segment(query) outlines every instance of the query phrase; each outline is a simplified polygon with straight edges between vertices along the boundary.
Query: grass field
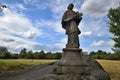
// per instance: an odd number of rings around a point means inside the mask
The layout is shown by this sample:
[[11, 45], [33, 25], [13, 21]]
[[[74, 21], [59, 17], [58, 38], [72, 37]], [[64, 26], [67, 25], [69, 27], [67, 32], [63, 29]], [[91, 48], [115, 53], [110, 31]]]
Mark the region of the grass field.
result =
[[[22, 69], [24, 69], [28, 67], [36, 65], [44, 64], [55, 61], [57, 60], [32, 60], [28, 59], [30, 60], [24, 59], [12, 59], [14, 60], [11, 59], [9, 60], [0, 60], [0, 74], [10, 72], [16, 71]], [[111, 78], [111, 80], [120, 80], [120, 61], [108, 60], [97, 60], [103, 67], [105, 70], [106, 71], [108, 72]]]
[[107, 71], [111, 78], [111, 80], [120, 80], [120, 61], [108, 60], [97, 60], [103, 67], [105, 70], [106, 71]]
[[44, 64], [49, 63], [57, 60], [39, 60], [25, 59], [0, 59], [0, 74], [11, 72], [16, 71], [27, 68], [32, 66]]

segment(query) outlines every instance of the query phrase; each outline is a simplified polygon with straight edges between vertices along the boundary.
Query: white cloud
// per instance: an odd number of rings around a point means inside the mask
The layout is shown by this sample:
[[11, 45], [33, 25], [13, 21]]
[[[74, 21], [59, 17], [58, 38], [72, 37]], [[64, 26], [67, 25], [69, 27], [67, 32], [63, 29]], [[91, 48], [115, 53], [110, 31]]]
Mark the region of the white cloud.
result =
[[74, 10], [79, 10], [80, 8], [80, 6], [82, 2], [82, 0], [47, 0], [49, 1], [48, 5], [49, 4], [48, 6], [51, 10], [53, 13], [53, 17], [56, 19], [61, 19], [61, 17], [65, 11], [66, 9], [67, 11], [67, 7], [69, 3], [73, 3], [75, 5]]
[[60, 25], [60, 21], [56, 22], [55, 21], [54, 27], [55, 31], [61, 33], [65, 33], [65, 30], [63, 29], [61, 23]]
[[15, 5], [13, 6], [16, 7], [18, 9], [23, 10], [27, 10], [27, 8], [24, 8], [26, 7], [22, 4], [18, 4], [18, 3]]
[[114, 45], [114, 41], [112, 40], [111, 40], [107, 42], [106, 42], [102, 40], [98, 41], [94, 41], [91, 45], [91, 47], [102, 47], [113, 46]]
[[81, 32], [83, 33], [79, 36], [91, 36], [92, 34], [92, 32], [90, 31], [86, 31], [88, 32]]
[[29, 50], [38, 51], [42, 50], [49, 51], [57, 51], [59, 48], [56, 47], [56, 45], [52, 45], [52, 48], [51, 45], [45, 44], [47, 45], [44, 44], [35, 42], [35, 41], [22, 38], [18, 37], [10, 36], [12, 35], [1, 34], [2, 36], [0, 38], [0, 43], [1, 45], [0, 46], [4, 46], [8, 48], [10, 51], [14, 52], [18, 52], [23, 48], [27, 48]]
[[19, 32], [16, 34], [23, 36], [27, 38], [34, 38], [36, 36], [36, 32], [34, 31], [28, 31], [26, 32]]
[[24, 3], [27, 3], [25, 4], [30, 3], [36, 3], [40, 0], [24, 0]]
[[85, 37], [83, 36], [97, 37], [105, 37], [103, 36], [108, 35], [107, 26], [104, 26], [104, 24], [101, 20], [101, 22], [94, 21], [92, 20], [88, 22], [89, 21], [86, 21], [83, 19], [80, 24], [79, 27], [79, 28], [81, 31], [81, 32], [80, 36]]
[[110, 1], [106, 0], [85, 0], [81, 7], [81, 10], [88, 13], [90, 15], [94, 17], [98, 17], [105, 16], [110, 8], [113, 7], [113, 8], [118, 6], [118, 4], [120, 1], [118, 0], [108, 0]]
[[38, 21], [36, 26], [40, 27], [44, 27], [53, 31], [60, 33], [65, 33], [64, 29], [63, 29], [61, 24], [59, 20], [42, 20]]
[[33, 44], [33, 42], [19, 37], [15, 37], [11, 35], [7, 35], [3, 33], [3, 35], [1, 32], [2, 36], [0, 38], [0, 42], [1, 46], [3, 46], [7, 47], [11, 49], [11, 51], [15, 51], [16, 49], [21, 50], [19, 49], [26, 47], [30, 47], [27, 45]]
[[98, 32], [97, 36], [100, 37], [104, 36], [105, 34], [105, 32], [103, 31], [99, 32]]
[[[53, 44], [52, 48], [51, 45], [47, 44], [43, 44], [39, 42], [39, 43], [33, 40], [32, 39], [32, 38], [37, 37], [47, 36], [49, 34], [44, 34], [40, 29], [43, 29], [44, 26], [46, 30], [46, 28], [49, 29], [50, 29], [56, 32], [63, 33], [64, 29], [62, 29], [61, 24], [57, 21], [45, 20], [41, 20], [37, 25], [33, 26], [33, 23], [22, 14], [20, 14], [14, 11], [9, 10], [11, 9], [7, 9], [3, 11], [4, 15], [2, 16], [0, 16], [0, 35], [1, 33], [0, 42], [1, 46], [3, 46], [7, 47], [10, 51], [14, 52], [18, 52], [19, 51], [23, 48], [27, 48], [29, 50], [37, 51], [41, 50], [50, 51], [58, 51], [59, 49], [59, 52], [61, 48], [55, 44]], [[38, 27], [39, 26], [39, 30], [35, 27]]]
[[26, 4], [29, 4], [35, 6], [40, 9], [50, 9], [53, 14], [52, 16], [56, 19], [60, 19], [64, 11], [66, 10], [69, 3], [73, 3], [75, 6], [75, 10], [79, 10], [77, 9], [81, 7], [80, 6], [83, 0], [46, 0], [42, 1], [38, 0], [24, 0], [25, 5]]
[[30, 42], [29, 38], [33, 38], [39, 36], [39, 37], [43, 34], [41, 30], [39, 30], [33, 26], [33, 25], [30, 20], [25, 17], [25, 15], [21, 14], [18, 13], [14, 11], [9, 9], [5, 9], [3, 12], [3, 14], [4, 15], [0, 16], [0, 35], [1, 33], [0, 42], [1, 46], [3, 46], [7, 47], [13, 51], [20, 50], [20, 49], [25, 47], [29, 48], [33, 45], [37, 44], [37, 43], [31, 40]]
[[114, 43], [114, 41], [113, 40], [103, 41], [105, 40], [101, 40], [99, 41], [95, 41], [91, 44], [89, 48], [86, 49], [90, 52], [93, 51], [102, 50], [108, 52], [112, 52], [111, 48], [113, 47]]
[[20, 13], [18, 14], [23, 14], [23, 11], [28, 11], [29, 10], [25, 5], [21, 3], [16, 3], [12, 4], [10, 3], [5, 4], [7, 5], [7, 8], [5, 9], [8, 9], [13, 12]]
[[61, 41], [57, 43], [54, 45], [60, 49], [58, 50], [62, 50], [63, 47], [64, 49], [67, 43], [67, 38], [64, 38], [60, 40]]
[[1, 28], [0, 26], [1, 30], [5, 29], [3, 30], [7, 30], [3, 33], [10, 34], [14, 34], [19, 35], [19, 33], [21, 33], [23, 34], [19, 36], [22, 36], [24, 37], [25, 36], [29, 38], [31, 36], [32, 37], [36, 36], [40, 36], [42, 33], [43, 32], [34, 27], [32, 23], [31, 23], [29, 19], [27, 19], [24, 15], [16, 13], [17, 12], [12, 12], [11, 10], [7, 9], [8, 10], [4, 10], [4, 15], [2, 16], [0, 16], [0, 24]]

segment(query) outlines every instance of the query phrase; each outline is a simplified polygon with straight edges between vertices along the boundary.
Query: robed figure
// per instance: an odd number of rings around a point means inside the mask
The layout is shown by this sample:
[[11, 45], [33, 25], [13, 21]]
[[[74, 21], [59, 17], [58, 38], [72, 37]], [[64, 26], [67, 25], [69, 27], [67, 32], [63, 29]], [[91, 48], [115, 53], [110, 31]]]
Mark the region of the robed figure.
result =
[[79, 43], [79, 37], [78, 36], [81, 32], [78, 27], [79, 24], [82, 18], [82, 13], [77, 12], [73, 11], [73, 9], [74, 5], [72, 3], [68, 5], [67, 9], [64, 14], [62, 18], [62, 26], [66, 31], [67, 36], [68, 34], [68, 42], [66, 46], [66, 48], [79, 48], [80, 44]]

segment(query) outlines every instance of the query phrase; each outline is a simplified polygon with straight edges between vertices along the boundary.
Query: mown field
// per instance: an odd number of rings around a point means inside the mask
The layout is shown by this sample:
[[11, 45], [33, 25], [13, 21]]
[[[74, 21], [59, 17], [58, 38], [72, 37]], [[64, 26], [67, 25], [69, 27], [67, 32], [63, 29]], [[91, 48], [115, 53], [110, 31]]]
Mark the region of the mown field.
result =
[[[9, 59], [5, 60], [0, 59], [0, 74], [11, 72], [16, 71], [27, 68], [33, 66], [37, 65], [44, 64], [55, 61], [57, 60], [34, 60], [30, 59], [32, 60], [28, 59], [30, 60], [26, 59], [12, 59], [14, 60], [11, 59], [7, 60]], [[108, 60], [97, 60], [103, 67], [105, 70], [106, 71], [108, 72], [111, 78], [111, 80], [120, 80], [120, 61]]]
[[111, 80], [120, 80], [120, 61], [108, 60], [98, 60], [98, 62], [102, 65], [105, 70], [106, 71], [107, 71], [111, 78]]

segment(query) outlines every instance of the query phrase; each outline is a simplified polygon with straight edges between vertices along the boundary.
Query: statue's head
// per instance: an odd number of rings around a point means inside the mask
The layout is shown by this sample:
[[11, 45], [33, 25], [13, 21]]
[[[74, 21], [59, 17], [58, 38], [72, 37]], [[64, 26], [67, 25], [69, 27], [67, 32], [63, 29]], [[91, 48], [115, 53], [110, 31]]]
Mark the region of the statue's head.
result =
[[72, 10], [74, 6], [72, 3], [70, 3], [67, 8], [68, 9]]

